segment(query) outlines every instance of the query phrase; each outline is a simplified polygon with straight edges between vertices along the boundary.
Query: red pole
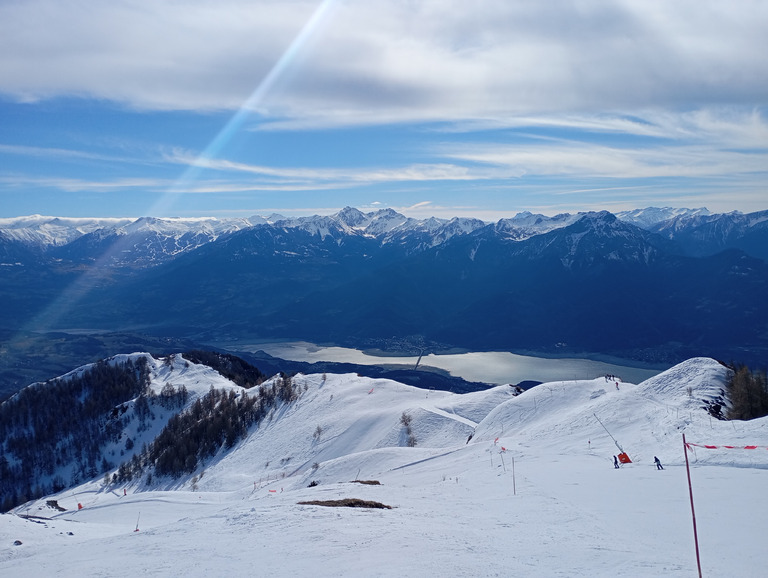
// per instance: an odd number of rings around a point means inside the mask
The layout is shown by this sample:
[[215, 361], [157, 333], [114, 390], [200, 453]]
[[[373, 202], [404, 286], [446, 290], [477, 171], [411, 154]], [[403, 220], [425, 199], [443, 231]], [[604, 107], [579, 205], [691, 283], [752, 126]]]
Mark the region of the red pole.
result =
[[699, 578], [702, 578], [698, 540], [696, 523], [694, 506], [691, 480], [687, 450], [687, 445], [685, 439], [685, 434], [682, 434], [683, 440], [687, 474], [692, 515], [694, 536], [698, 572]]

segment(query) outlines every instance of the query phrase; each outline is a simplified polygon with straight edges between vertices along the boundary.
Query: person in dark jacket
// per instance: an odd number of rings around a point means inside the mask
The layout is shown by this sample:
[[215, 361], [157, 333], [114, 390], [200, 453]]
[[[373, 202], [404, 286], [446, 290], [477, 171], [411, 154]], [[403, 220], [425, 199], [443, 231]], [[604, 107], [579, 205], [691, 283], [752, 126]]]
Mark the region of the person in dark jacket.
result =
[[619, 469], [619, 467], [620, 467], [616, 456], [613, 456], [614, 463], [614, 467], [615, 469]]
[[657, 470], [662, 470], [664, 469], [658, 457], [654, 456], [654, 463], [656, 464]]

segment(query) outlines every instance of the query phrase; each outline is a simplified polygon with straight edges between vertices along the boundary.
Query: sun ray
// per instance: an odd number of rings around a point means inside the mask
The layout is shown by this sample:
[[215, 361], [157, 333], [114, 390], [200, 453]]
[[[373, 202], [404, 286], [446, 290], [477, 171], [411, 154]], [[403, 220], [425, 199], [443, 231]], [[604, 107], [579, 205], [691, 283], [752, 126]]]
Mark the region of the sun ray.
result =
[[172, 186], [152, 207], [152, 214], [166, 213], [180, 193], [183, 193], [187, 186], [196, 180], [204, 169], [205, 162], [217, 157], [247, 120], [259, 107], [278, 81], [287, 71], [311, 36], [316, 34], [322, 23], [327, 20], [335, 0], [323, 0], [303, 27], [251, 94], [197, 158], [183, 173]]
[[[289, 68], [310, 37], [318, 31], [322, 22], [326, 20], [336, 0], [323, 0], [318, 6], [287, 48], [247, 99], [211, 141], [205, 149], [174, 183], [149, 209], [147, 216], [154, 216], [167, 213], [182, 192], [197, 179], [204, 168], [205, 161], [212, 159], [219, 155], [236, 133], [259, 106], [270, 91]], [[84, 273], [62, 290], [58, 297], [25, 325], [20, 334], [29, 331], [45, 332], [55, 327], [63, 315], [84, 299], [96, 284], [109, 276], [107, 272], [113, 257], [129, 248], [130, 238], [127, 234], [120, 238]]]

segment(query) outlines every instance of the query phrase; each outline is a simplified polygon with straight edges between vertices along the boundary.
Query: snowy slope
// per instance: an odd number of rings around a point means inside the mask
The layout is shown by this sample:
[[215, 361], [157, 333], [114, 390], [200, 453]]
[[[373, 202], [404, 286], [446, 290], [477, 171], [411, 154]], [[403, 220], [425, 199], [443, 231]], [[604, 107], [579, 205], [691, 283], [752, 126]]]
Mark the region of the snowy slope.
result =
[[544, 234], [557, 229], [563, 228], [574, 223], [583, 217], [585, 213], [569, 214], [559, 214], [553, 217], [549, 217], [541, 214], [533, 214], [527, 211], [516, 214], [512, 219], [501, 219], [495, 225], [496, 232], [505, 237], [517, 241], [521, 241], [537, 235]]
[[[180, 354], [158, 359], [146, 353], [119, 354], [106, 360], [110, 365], [119, 365], [129, 360], [135, 363], [141, 358], [146, 359], [149, 372], [148, 394], [159, 400], [164, 387], [169, 384], [177, 388], [184, 384], [188, 392], [187, 406], [192, 405], [197, 398], [206, 394], [211, 387], [222, 390], [241, 392], [243, 388], [234, 384], [209, 367], [187, 362]], [[99, 463], [104, 459], [113, 465], [128, 460], [146, 444], [151, 442], [179, 409], [151, 401], [149, 407], [152, 417], [146, 420], [137, 419], [134, 411], [138, 397], [116, 405], [114, 416], [104, 415], [102, 429], [119, 416], [126, 422], [117, 440], [106, 439], [100, 450]], [[76, 464], [58, 460], [45, 474], [39, 474], [37, 481], [49, 487], [56, 478], [66, 482], [75, 479], [83, 480]], [[80, 377], [96, 364], [87, 364], [60, 377], [65, 382], [75, 377]], [[11, 402], [32, 390], [46, 387], [47, 383], [34, 383], [11, 397]], [[10, 448], [4, 456], [12, 466], [18, 463], [18, 457]], [[28, 431], [25, 435], [33, 438], [34, 432]], [[125, 444], [130, 439], [130, 450]], [[63, 399], [60, 403], [69, 403]]]
[[[768, 475], [768, 436], [766, 420], [738, 423], [711, 420], [701, 401], [718, 395], [729, 370], [710, 359], [692, 359], [638, 385], [599, 378], [593, 380], [547, 383], [515, 396], [507, 385], [466, 395], [421, 390], [390, 381], [346, 375], [299, 375], [294, 380], [304, 391], [296, 402], [279, 408], [231, 452], [217, 456], [203, 471], [170, 492], [135, 484], [104, 488], [99, 479], [54, 497], [67, 512], [51, 510], [42, 499], [16, 510], [44, 519], [0, 515], [0, 571], [4, 575], [103, 576], [304, 576], [695, 576], [696, 566], [681, 433], [693, 444], [759, 445], [763, 449], [697, 449], [691, 460], [703, 574], [709, 576], [762, 576], [768, 559], [754, 521], [767, 519], [768, 506], [762, 498]], [[297, 504], [304, 500], [350, 498], [372, 499], [394, 507], [390, 510], [334, 508]], [[611, 459], [618, 451], [612, 435], [635, 461], [615, 471]], [[407, 447], [401, 415], [410, 414], [417, 447]], [[205, 374], [178, 361], [176, 380], [184, 369], [196, 381], [206, 381]], [[659, 456], [667, 469], [656, 471], [652, 456]], [[354, 484], [355, 479], [380, 481], [380, 485]]]
[[144, 235], [151, 233], [163, 237], [180, 238], [184, 236], [198, 235], [212, 241], [224, 234], [254, 225], [247, 219], [183, 218], [165, 218], [143, 217], [138, 219], [124, 218], [73, 218], [32, 215], [15, 218], [0, 218], [0, 230], [9, 238], [33, 245], [44, 247], [65, 245], [85, 235], [99, 231], [103, 235]]
[[692, 218], [710, 215], [709, 211], [705, 207], [693, 209], [664, 207], [663, 208], [655, 207], [648, 207], [641, 209], [636, 209], [627, 211], [617, 212], [616, 215], [620, 220], [628, 222], [643, 228], [648, 229], [656, 225], [665, 221], [670, 221], [679, 217], [686, 218]]
[[105, 218], [98, 219], [92, 218], [78, 218], [52, 217], [37, 215], [15, 218], [0, 218], [0, 229], [7, 238], [22, 242], [30, 245], [43, 247], [64, 245], [86, 234], [99, 230], [113, 231], [118, 228], [130, 223], [133, 219]]
[[[553, 452], [578, 453], [591, 447], [603, 451], [603, 459], [609, 460], [622, 449], [628, 453], [634, 462], [653, 465], [653, 456], [658, 456], [663, 463], [678, 460], [681, 447], [681, 433], [689, 430], [690, 436], [711, 439], [716, 428], [727, 433], [730, 440], [738, 440], [731, 423], [711, 419], [704, 408], [703, 400], [717, 397], [724, 385], [729, 370], [717, 362], [706, 357], [689, 360], [637, 385], [599, 378], [589, 381], [569, 381], [544, 384], [496, 407], [478, 426], [476, 438], [488, 440], [504, 434], [522, 439], [522, 447], [534, 447], [536, 452], [547, 446]], [[746, 454], [735, 454], [725, 457], [721, 454], [719, 458], [727, 465], [738, 463]], [[750, 435], [766, 426], [761, 419], [749, 424]]]

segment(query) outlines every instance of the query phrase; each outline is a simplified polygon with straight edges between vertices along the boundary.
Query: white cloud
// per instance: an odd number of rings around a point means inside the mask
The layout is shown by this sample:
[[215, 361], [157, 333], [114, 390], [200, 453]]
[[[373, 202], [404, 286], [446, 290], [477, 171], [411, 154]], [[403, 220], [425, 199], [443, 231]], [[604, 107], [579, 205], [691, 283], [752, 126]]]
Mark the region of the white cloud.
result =
[[[765, 102], [768, 91], [768, 4], [762, 2], [702, 3], [695, 0], [591, 3], [567, 1], [530, 2], [501, 0], [449, 3], [439, 0], [373, 0], [365, 2], [327, 0], [330, 7], [283, 69], [272, 92], [255, 106], [275, 120], [332, 125], [417, 120], [458, 120], [503, 121], [519, 116], [562, 113], [625, 112], [652, 108], [693, 109], [725, 104], [747, 106]], [[142, 0], [76, 2], [65, 0], [30, 0], [0, 5], [0, 91], [19, 99], [38, 99], [64, 94], [110, 99], [141, 109], [235, 109], [247, 100], [313, 15], [320, 2], [307, 0], [275, 0], [166, 3]]]
[[12, 145], [0, 144], [0, 154], [39, 158], [46, 160], [60, 160], [74, 162], [82, 160], [102, 161], [113, 165], [117, 163], [140, 164], [152, 164], [156, 161], [152, 158], [145, 158], [134, 156], [121, 156], [103, 153], [65, 148], [45, 147], [21, 145]]
[[327, 182], [364, 184], [387, 183], [403, 181], [459, 181], [490, 178], [489, 171], [475, 172], [464, 166], [449, 163], [415, 164], [400, 167], [388, 168], [347, 167], [325, 168], [275, 167], [249, 164], [221, 159], [212, 159], [181, 151], [175, 151], [165, 156], [168, 161], [197, 168], [236, 173], [248, 173], [261, 178], [272, 178], [290, 182]]
[[0, 183], [9, 188], [18, 187], [39, 187], [56, 189], [67, 192], [109, 192], [127, 189], [135, 189], [162, 190], [171, 185], [171, 181], [162, 179], [144, 178], [121, 178], [94, 180], [78, 178], [58, 177], [33, 177], [24, 175], [0, 176]]
[[[627, 179], [682, 177], [698, 187], [707, 179], [730, 180], [727, 188], [758, 204], [768, 165], [768, 33], [768, 3], [756, 1], [702, 3], [698, 0], [616, 0], [607, 2], [494, 0], [449, 3], [444, 0], [324, 0], [298, 0], [193, 0], [181, 3], [146, 0], [28, 0], [0, 4], [0, 97], [28, 101], [67, 96], [104, 99], [140, 110], [236, 111], [257, 92], [253, 130], [281, 130], [417, 122], [445, 131], [443, 147], [435, 148], [431, 137], [415, 157], [383, 167], [342, 166], [347, 159], [316, 169], [302, 157], [274, 166], [235, 159], [231, 149], [217, 148], [200, 156], [181, 151], [160, 156], [153, 145], [133, 159], [108, 156], [109, 149], [67, 150], [60, 139], [50, 148], [0, 143], [0, 153], [67, 161], [105, 161], [180, 166], [191, 171], [179, 179], [41, 178], [53, 171], [41, 169], [27, 184], [69, 191], [147, 190], [164, 192], [353, 191], [369, 186], [378, 196], [388, 183], [401, 194], [400, 204], [413, 211], [464, 210], [428, 184], [437, 182], [470, 195], [485, 186], [506, 195], [521, 182], [533, 192], [543, 176], [568, 186], [548, 188], [547, 194], [601, 187], [608, 178], [623, 186]], [[405, 193], [416, 199], [434, 198], [432, 205], [413, 205]], [[488, 130], [480, 143], [462, 133]], [[5, 175], [3, 182], [10, 187], [24, 179]], [[620, 195], [617, 188], [601, 197]]]
[[747, 153], [717, 149], [707, 146], [669, 146], [649, 148], [619, 148], [581, 143], [539, 146], [535, 145], [509, 145], [496, 143], [480, 145], [474, 143], [463, 150], [448, 154], [455, 159], [504, 167], [510, 174], [582, 177], [617, 178], [688, 177], [700, 177], [764, 172], [768, 171], [768, 151], [757, 153]]
[[62, 95], [83, 96], [113, 100], [138, 108], [161, 109], [232, 109], [240, 106], [287, 47], [314, 10], [315, 2], [293, 0], [289, 2], [267, 1], [256, 3], [235, 0], [224, 2], [191, 1], [185, 3], [120, 0], [110, 1], [31, 0], [0, 5], [0, 48], [5, 57], [0, 61], [0, 90], [21, 99], [32, 100]]

